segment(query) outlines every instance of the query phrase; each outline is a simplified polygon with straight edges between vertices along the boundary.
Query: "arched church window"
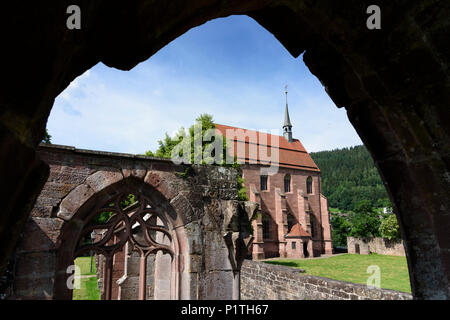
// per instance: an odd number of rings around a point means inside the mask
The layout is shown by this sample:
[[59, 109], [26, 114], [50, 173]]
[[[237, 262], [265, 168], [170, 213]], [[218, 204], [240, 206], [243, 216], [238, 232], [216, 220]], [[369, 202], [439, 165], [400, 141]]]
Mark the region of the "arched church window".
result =
[[287, 173], [284, 177], [284, 192], [290, 192], [291, 190], [291, 176], [288, 174]]
[[310, 175], [307, 179], [306, 184], [307, 192], [308, 194], [312, 194], [313, 192], [312, 184], [313, 180], [312, 182], [312, 178]]
[[261, 175], [260, 178], [260, 190], [263, 191], [269, 189], [267, 188], [268, 176], [266, 175]]

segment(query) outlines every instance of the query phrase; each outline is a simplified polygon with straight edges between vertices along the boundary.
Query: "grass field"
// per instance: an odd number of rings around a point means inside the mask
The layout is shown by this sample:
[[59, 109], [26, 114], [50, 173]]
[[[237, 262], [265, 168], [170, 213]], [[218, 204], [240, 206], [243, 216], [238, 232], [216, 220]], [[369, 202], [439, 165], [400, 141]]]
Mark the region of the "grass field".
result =
[[75, 264], [80, 267], [81, 278], [80, 289], [73, 289], [73, 300], [100, 300], [100, 293], [97, 287], [97, 281], [95, 263], [93, 259], [93, 265], [92, 272], [90, 272], [90, 257], [80, 257], [75, 260]]
[[368, 278], [371, 274], [367, 274], [367, 268], [372, 265], [376, 265], [380, 267], [381, 277], [380, 284], [382, 288], [390, 289], [405, 292], [411, 293], [406, 257], [402, 257], [373, 254], [368, 255], [348, 254], [344, 254], [329, 258], [292, 260], [284, 259], [267, 261], [263, 261], [272, 264], [276, 264], [304, 269], [306, 270], [306, 274], [356, 283], [365, 284]]

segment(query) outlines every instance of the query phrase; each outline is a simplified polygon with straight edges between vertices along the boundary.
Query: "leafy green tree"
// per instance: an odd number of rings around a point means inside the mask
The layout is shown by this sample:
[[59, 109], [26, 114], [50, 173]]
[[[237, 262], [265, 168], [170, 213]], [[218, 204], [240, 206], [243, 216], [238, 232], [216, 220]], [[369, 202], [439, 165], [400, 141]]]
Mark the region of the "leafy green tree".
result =
[[389, 199], [381, 198], [383, 199], [379, 199], [377, 203], [377, 206], [381, 208], [389, 207], [392, 208], [392, 204]]
[[381, 218], [380, 214], [375, 211], [371, 204], [370, 200], [360, 200], [355, 206], [355, 210], [349, 216], [351, 227], [349, 234], [349, 236], [363, 238], [372, 237], [376, 237], [380, 236], [379, 231], [379, 227], [381, 222]]
[[351, 229], [351, 224], [347, 217], [340, 214], [332, 214], [330, 220], [330, 221], [332, 228], [332, 236], [333, 246], [336, 247], [346, 247], [347, 245], [347, 235], [348, 237]]
[[395, 214], [390, 214], [382, 220], [379, 228], [379, 232], [381, 236], [382, 237], [391, 240], [397, 240], [401, 238], [401, 236], [398, 222], [396, 217]]
[[[187, 131], [182, 127], [173, 138], [166, 133], [164, 140], [158, 140], [159, 148], [154, 153], [150, 150], [145, 153], [145, 155], [161, 158], [172, 158], [173, 149], [177, 146], [182, 146], [183, 143], [190, 143], [190, 147], [186, 148], [190, 150], [190, 159], [191, 163], [196, 163], [195, 158], [196, 155], [202, 155], [201, 162], [203, 164], [214, 164], [222, 166], [230, 166], [239, 169], [239, 165], [235, 157], [233, 164], [226, 164], [227, 144], [227, 140], [222, 138], [222, 146], [221, 150], [222, 156], [220, 163], [214, 163], [215, 149], [212, 148], [215, 137], [211, 137], [211, 141], [203, 141], [207, 130], [214, 129], [215, 125], [213, 120], [213, 116], [208, 114], [201, 114], [196, 120], [194, 125], [191, 126]], [[238, 179], [238, 198], [241, 200], [249, 200], [243, 185], [244, 180], [239, 174]], [[195, 139], [199, 139], [203, 142], [195, 148]], [[183, 156], [182, 151], [185, 148], [180, 148], [179, 156]], [[196, 130], [196, 126], [201, 126], [201, 130]], [[190, 139], [186, 139], [189, 135]]]
[[371, 202], [370, 200], [361, 200], [355, 204], [354, 207], [354, 212], [357, 213], [361, 213], [363, 214], [375, 212]]
[[358, 146], [354, 147], [318, 152], [310, 154], [313, 159], [322, 171], [322, 192], [328, 199], [330, 207], [337, 208], [343, 212], [348, 212], [352, 210], [357, 202], [361, 200], [370, 200], [373, 206], [380, 207], [391, 207], [386, 190], [378, 172], [368, 151], [364, 146]]
[[148, 150], [145, 154], [145, 155], [159, 158], [163, 158], [170, 159], [172, 150], [174, 149], [177, 144], [179, 144], [186, 135], [184, 128], [180, 128], [180, 129], [177, 134], [173, 138], [171, 137], [166, 133], [164, 139], [158, 141], [159, 147], [154, 153], [150, 150]]
[[[212, 151], [210, 157], [204, 157], [205, 150], [209, 151], [215, 138], [211, 137], [211, 141], [203, 141], [203, 138], [208, 130], [216, 128], [212, 116], [208, 114], [201, 114], [196, 120], [194, 125], [193, 125], [186, 131], [182, 126], [175, 136], [171, 138], [166, 132], [165, 138], [158, 141], [159, 147], [154, 153], [150, 150], [145, 153], [145, 155], [158, 157], [159, 158], [171, 158], [174, 148], [184, 143], [190, 143], [190, 159], [191, 163], [196, 163], [195, 158], [196, 155], [202, 155], [202, 164], [213, 164], [214, 151]], [[225, 160], [227, 142], [223, 138], [222, 147], [222, 152], [223, 156], [220, 165], [225, 165]], [[195, 139], [198, 139], [203, 142], [195, 150]], [[201, 126], [201, 130], [195, 130], [195, 126]], [[181, 156], [183, 155], [181, 150], [179, 154]], [[191, 139], [185, 139], [189, 137]], [[200, 135], [202, 136], [195, 136]]]
[[49, 144], [51, 144], [51, 134], [50, 136], [47, 129], [46, 129], [44, 137], [42, 140], [42, 143]]
[[243, 184], [244, 184], [245, 180], [240, 176], [239, 175], [237, 180], [238, 184], [238, 199], [244, 201], [245, 201], [249, 200], [248, 196], [246, 192], [247, 191]]

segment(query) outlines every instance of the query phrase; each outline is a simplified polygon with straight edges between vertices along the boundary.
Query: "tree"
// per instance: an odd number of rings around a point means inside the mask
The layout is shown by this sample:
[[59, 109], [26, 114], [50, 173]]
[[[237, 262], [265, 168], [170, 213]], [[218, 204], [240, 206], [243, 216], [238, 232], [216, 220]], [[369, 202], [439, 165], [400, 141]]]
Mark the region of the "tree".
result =
[[372, 237], [376, 237], [380, 236], [379, 229], [381, 221], [381, 216], [375, 210], [372, 206], [370, 200], [360, 200], [355, 206], [354, 212], [352, 212], [349, 216], [351, 224], [351, 229], [348, 236], [363, 238]]
[[332, 214], [331, 217], [330, 221], [332, 228], [332, 232], [333, 246], [336, 247], [346, 247], [347, 245], [347, 236], [349, 236], [349, 233], [351, 229], [351, 224], [349, 220], [346, 216], [339, 214]]
[[42, 143], [49, 144], [51, 144], [51, 135], [49, 135], [48, 131], [46, 128], [44, 138], [42, 139]]
[[359, 200], [354, 206], [354, 212], [357, 213], [370, 213], [375, 212], [371, 202], [370, 200]]
[[310, 154], [313, 159], [322, 171], [322, 193], [328, 198], [330, 207], [337, 208], [343, 212], [347, 212], [353, 209], [356, 203], [361, 200], [370, 200], [373, 206], [380, 207], [391, 207], [386, 190], [376, 167], [367, 149], [363, 146], [355, 146], [357, 147], [346, 148], [327, 151], [323, 151]]
[[[194, 159], [195, 155], [195, 151], [202, 155], [202, 162], [203, 164], [212, 162], [208, 157], [203, 157], [203, 154], [206, 148], [211, 145], [214, 141], [203, 141], [206, 131], [215, 128], [212, 115], [206, 114], [202, 114], [195, 119], [195, 123], [186, 131], [182, 126], [173, 138], [166, 133], [164, 140], [158, 140], [159, 147], [154, 154], [150, 149], [144, 155], [153, 156], [160, 158], [171, 158], [173, 149], [181, 143], [186, 143], [186, 141], [190, 141], [190, 157], [191, 163], [195, 163]], [[196, 138], [202, 140], [201, 150], [195, 150], [194, 141]], [[199, 133], [195, 130], [195, 126], [200, 126], [201, 124], [201, 138], [194, 135]], [[222, 151], [224, 156], [225, 156], [227, 142], [223, 138], [223, 147]], [[219, 165], [225, 165], [225, 157], [223, 157], [223, 161]], [[186, 138], [190, 135], [190, 140]]]
[[379, 228], [379, 232], [381, 236], [382, 237], [391, 240], [397, 240], [401, 238], [400, 230], [399, 229], [399, 225], [396, 217], [395, 214], [390, 214], [382, 220]]
[[[154, 154], [150, 149], [144, 155], [162, 158], [171, 158], [173, 149], [181, 143], [188, 143], [185, 141], [190, 141], [190, 157], [191, 163], [195, 163], [194, 158], [196, 154], [202, 154], [202, 164], [213, 164], [223, 166], [230, 166], [239, 169], [239, 165], [235, 156], [233, 164], [226, 164], [227, 143], [226, 139], [222, 139], [222, 149], [221, 151], [223, 156], [220, 163], [214, 163], [213, 158], [215, 155], [213, 151], [209, 157], [204, 157], [205, 150], [209, 151], [214, 141], [203, 141], [202, 137], [204, 137], [207, 131], [216, 127], [213, 120], [213, 116], [205, 113], [196, 118], [196, 123], [189, 128], [187, 132], [182, 126], [173, 138], [166, 133], [164, 140], [158, 140], [159, 147]], [[238, 176], [237, 183], [239, 200], [248, 200], [245, 187], [243, 186], [244, 180], [239, 174]], [[202, 142], [200, 146], [201, 150], [194, 150], [195, 146], [194, 142], [196, 138], [201, 139]], [[201, 132], [194, 129], [197, 126], [201, 125]], [[196, 134], [201, 134], [201, 137], [196, 136]], [[190, 135], [190, 140], [186, 138]]]

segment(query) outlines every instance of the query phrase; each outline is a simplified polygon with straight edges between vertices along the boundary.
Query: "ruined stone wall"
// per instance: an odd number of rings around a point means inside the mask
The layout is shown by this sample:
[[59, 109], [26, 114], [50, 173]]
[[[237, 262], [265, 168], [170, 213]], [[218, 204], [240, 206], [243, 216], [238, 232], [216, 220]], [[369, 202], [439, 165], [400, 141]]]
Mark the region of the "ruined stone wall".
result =
[[302, 56], [307, 67], [323, 84], [331, 98], [338, 107], [345, 107], [350, 121], [371, 154], [385, 183], [399, 221], [402, 236], [405, 241], [413, 291], [417, 299], [450, 299], [450, 235], [449, 231], [450, 184], [448, 167], [450, 150], [449, 94], [450, 90], [449, 64], [450, 2], [445, 0], [379, 1], [382, 12], [382, 27], [379, 31], [367, 28], [367, 9], [374, 1], [249, 0], [244, 1], [194, 0], [177, 0], [165, 1], [91, 1], [83, 7], [82, 32], [68, 32], [65, 21], [67, 8], [72, 2], [55, 0], [53, 6], [44, 6], [38, 1], [30, 2], [25, 11], [23, 1], [8, 1], [1, 18], [4, 46], [12, 50], [3, 50], [2, 89], [0, 97], [0, 195], [2, 206], [0, 213], [0, 274], [6, 266], [36, 198], [48, 175], [48, 168], [35, 153], [35, 148], [44, 135], [46, 122], [55, 98], [78, 76], [99, 62], [121, 70], [129, 70], [190, 29], [216, 18], [237, 14], [247, 14], [272, 33], [294, 57]]
[[363, 239], [352, 237], [347, 237], [347, 243], [348, 253], [356, 254], [356, 245], [359, 245], [360, 250], [359, 254], [364, 254], [375, 253], [384, 255], [405, 256], [405, 252], [404, 245], [402, 240], [390, 240], [379, 237], [373, 238]]
[[410, 294], [391, 290], [370, 288], [364, 285], [345, 282], [319, 277], [302, 274], [299, 269], [276, 265], [269, 264], [257, 261], [245, 260], [241, 270], [241, 299], [246, 300], [275, 300], [279, 299], [284, 300], [409, 300], [413, 298]]
[[[178, 235], [177, 272], [180, 276], [178, 297], [194, 299], [231, 299], [237, 295], [234, 284], [238, 258], [234, 259], [233, 252], [236, 242], [226, 242], [223, 235], [230, 235], [230, 239], [238, 238], [240, 227], [238, 216], [240, 204], [237, 200], [237, 170], [211, 166], [175, 166], [171, 161], [154, 159], [148, 157], [74, 149], [76, 148], [52, 145], [38, 147], [39, 156], [50, 166], [50, 176], [37, 200], [16, 248], [14, 262], [14, 280], [8, 291], [8, 299], [70, 299], [65, 286], [66, 271], [62, 270], [59, 262], [62, 255], [67, 255], [67, 245], [77, 233], [66, 233], [75, 225], [86, 223], [77, 214], [84, 203], [95, 202], [97, 193], [107, 196], [116, 189], [108, 189], [109, 185], [115, 187], [135, 183], [140, 188], [152, 190], [162, 196], [175, 215], [172, 224], [174, 235]], [[114, 279], [120, 278], [120, 274], [115, 274]]]

